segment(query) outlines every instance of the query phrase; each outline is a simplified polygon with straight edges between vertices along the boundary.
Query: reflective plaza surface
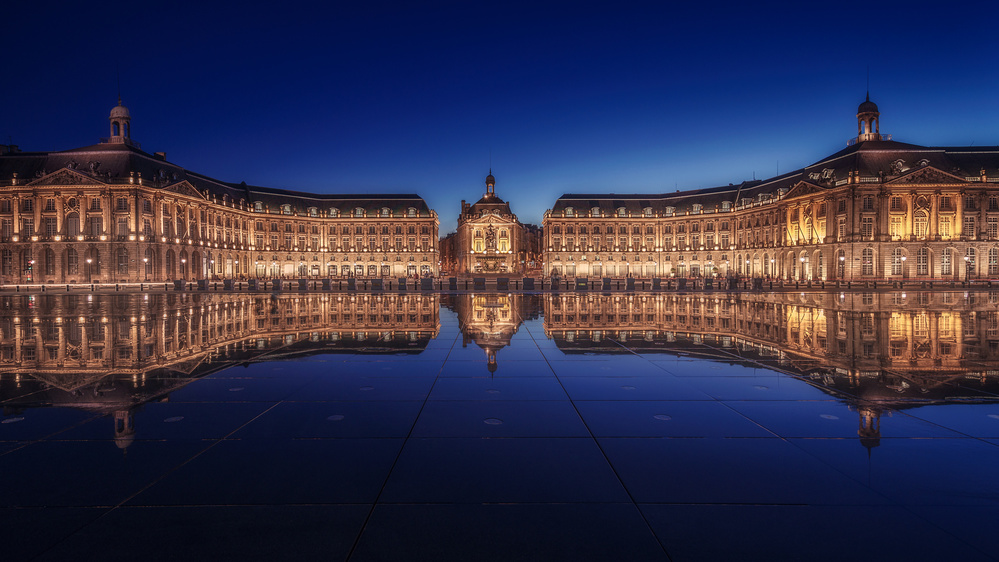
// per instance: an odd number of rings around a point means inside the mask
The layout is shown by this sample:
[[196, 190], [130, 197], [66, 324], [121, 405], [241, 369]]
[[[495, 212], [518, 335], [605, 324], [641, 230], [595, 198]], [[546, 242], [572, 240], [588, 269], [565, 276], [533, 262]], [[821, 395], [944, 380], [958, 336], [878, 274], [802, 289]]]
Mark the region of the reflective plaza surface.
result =
[[0, 295], [0, 530], [5, 560], [189, 560], [193, 559], [428, 560], [991, 560], [999, 551], [999, 292], [817, 293], [315, 293], [291, 294], [173, 293]]

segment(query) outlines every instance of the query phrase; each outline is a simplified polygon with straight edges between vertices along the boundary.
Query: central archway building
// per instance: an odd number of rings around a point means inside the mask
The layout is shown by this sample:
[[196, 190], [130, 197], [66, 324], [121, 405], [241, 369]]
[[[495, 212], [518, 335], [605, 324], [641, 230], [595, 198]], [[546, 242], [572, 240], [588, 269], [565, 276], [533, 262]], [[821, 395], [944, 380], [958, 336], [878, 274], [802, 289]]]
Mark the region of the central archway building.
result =
[[926, 147], [898, 142], [880, 132], [878, 107], [868, 99], [857, 108], [858, 134], [845, 149], [804, 168], [772, 178], [713, 188], [665, 194], [565, 194], [544, 215], [544, 260], [546, 273], [585, 277], [661, 277], [742, 276], [783, 278], [793, 280], [932, 280], [999, 279], [999, 147]]

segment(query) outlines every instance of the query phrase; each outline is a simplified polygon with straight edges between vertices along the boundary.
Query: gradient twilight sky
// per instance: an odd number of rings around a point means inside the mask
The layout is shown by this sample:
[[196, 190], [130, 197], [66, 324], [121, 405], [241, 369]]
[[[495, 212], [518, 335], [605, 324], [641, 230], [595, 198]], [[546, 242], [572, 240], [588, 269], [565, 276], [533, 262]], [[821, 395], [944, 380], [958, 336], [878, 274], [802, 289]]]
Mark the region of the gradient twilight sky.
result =
[[3, 8], [4, 84], [0, 91], [0, 138], [27, 151], [60, 150], [93, 144], [108, 133], [107, 114], [117, 100], [116, 67], [120, 68], [122, 100], [132, 113], [132, 135], [149, 152], [166, 151], [169, 161], [221, 180], [315, 192], [418, 193], [441, 215], [441, 235], [454, 230], [460, 201], [481, 198], [491, 158], [499, 194], [523, 221], [540, 224], [542, 214], [563, 192], [661, 192], [728, 184], [799, 168], [841, 149], [856, 132], [856, 107], [864, 98], [869, 65], [871, 97], [882, 109], [881, 129], [900, 141], [926, 145], [999, 145], [999, 38], [996, 2], [868, 2], [828, 3], [707, 2], [671, 3], [363, 2], [236, 4], [154, 2], [35, 4], [21, 1]]

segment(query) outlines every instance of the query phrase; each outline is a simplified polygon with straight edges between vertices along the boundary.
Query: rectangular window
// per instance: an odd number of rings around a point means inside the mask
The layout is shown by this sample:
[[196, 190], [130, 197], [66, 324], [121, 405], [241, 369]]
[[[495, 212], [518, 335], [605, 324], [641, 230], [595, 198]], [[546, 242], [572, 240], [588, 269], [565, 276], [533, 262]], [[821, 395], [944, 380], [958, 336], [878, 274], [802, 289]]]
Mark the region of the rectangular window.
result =
[[34, 235], [35, 232], [34, 227], [33, 219], [29, 218], [23, 218], [22, 221], [21, 235], [28, 236]]
[[30, 198], [22, 199], [21, 212], [33, 212], [33, 206], [34, 200]]
[[56, 209], [55, 199], [50, 198], [46, 200], [45, 210], [48, 211], [55, 211]]
[[98, 211], [101, 210], [101, 201], [99, 197], [92, 197], [91, 200], [90, 206], [90, 210], [94, 211]]
[[952, 249], [946, 248], [942, 250], [940, 262], [941, 268], [941, 275], [952, 275]]
[[864, 196], [862, 200], [862, 210], [866, 211], [870, 211], [874, 210], [874, 196]]
[[917, 253], [917, 275], [928, 275], [928, 250], [925, 248], [920, 248]]
[[999, 235], [999, 218], [995, 217], [987, 217], [987, 235], [990, 239], [995, 240]]
[[963, 223], [963, 228], [962, 233], [965, 237], [974, 239], [975, 235], [976, 224], [975, 217], [971, 216], [965, 216]]
[[839, 241], [844, 241], [846, 237], [846, 218], [839, 218], [837, 226], [837, 235]]
[[46, 236], [52, 237], [58, 234], [57, 227], [57, 221], [56, 217], [46, 217], [43, 219], [44, 223], [44, 227]]
[[[903, 216], [891, 216], [890, 218], [889, 233], [893, 240], [897, 240], [901, 238], [903, 234], [902, 232], [903, 226]], [[899, 198], [892, 198], [895, 199], [901, 199]]]
[[951, 217], [940, 217], [938, 227], [939, 234], [941, 237], [948, 238], [952, 236], [951, 221]]
[[873, 226], [873, 217], [863, 217], [861, 220], [861, 236], [867, 239], [873, 238], [874, 233]]
[[129, 206], [127, 198], [116, 198], [116, 211], [122, 211], [126, 212], [129, 210]]

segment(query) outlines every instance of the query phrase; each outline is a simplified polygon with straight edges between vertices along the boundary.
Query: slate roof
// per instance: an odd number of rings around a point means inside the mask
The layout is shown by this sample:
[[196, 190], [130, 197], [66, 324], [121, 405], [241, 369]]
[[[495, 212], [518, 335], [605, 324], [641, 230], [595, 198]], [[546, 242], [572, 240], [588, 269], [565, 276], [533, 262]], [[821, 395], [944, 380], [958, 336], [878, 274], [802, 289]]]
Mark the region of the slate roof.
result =
[[563, 194], [552, 208], [552, 213], [560, 213], [570, 206], [583, 213], [597, 206], [606, 217], [622, 206], [631, 213], [640, 213], [644, 207], [652, 207], [655, 212], [663, 212], [666, 207], [674, 207], [679, 215], [690, 210], [695, 203], [702, 204], [705, 211], [712, 211], [727, 200], [734, 206], [744, 199], [754, 199], [760, 196], [776, 196], [779, 189], [789, 189], [802, 181], [833, 188], [838, 181], [848, 179], [851, 172], [859, 172], [861, 178], [879, 178], [882, 174], [887, 179], [906, 174], [923, 166], [929, 166], [962, 178], [979, 177], [983, 169], [990, 178], [999, 177], [999, 146], [973, 147], [928, 147], [888, 140], [858, 142], [803, 168], [763, 180], [744, 181], [738, 184], [677, 192], [633, 194]]
[[316, 207], [321, 211], [337, 208], [345, 215], [359, 206], [373, 213], [386, 206], [396, 213], [404, 213], [409, 208], [415, 208], [421, 218], [430, 216], [430, 210], [425, 201], [417, 194], [320, 194], [225, 182], [189, 170], [126, 144], [99, 144], [90, 146], [55, 152], [18, 152], [0, 155], [0, 185], [9, 185], [15, 172], [21, 185], [65, 168], [69, 168], [100, 181], [114, 184], [127, 183], [130, 175], [141, 176], [145, 187], [164, 188], [186, 180], [201, 192], [221, 198], [227, 196], [234, 201], [245, 200], [249, 206], [258, 201], [269, 206], [272, 211], [284, 204], [290, 204], [295, 212], [306, 215], [308, 207]]

